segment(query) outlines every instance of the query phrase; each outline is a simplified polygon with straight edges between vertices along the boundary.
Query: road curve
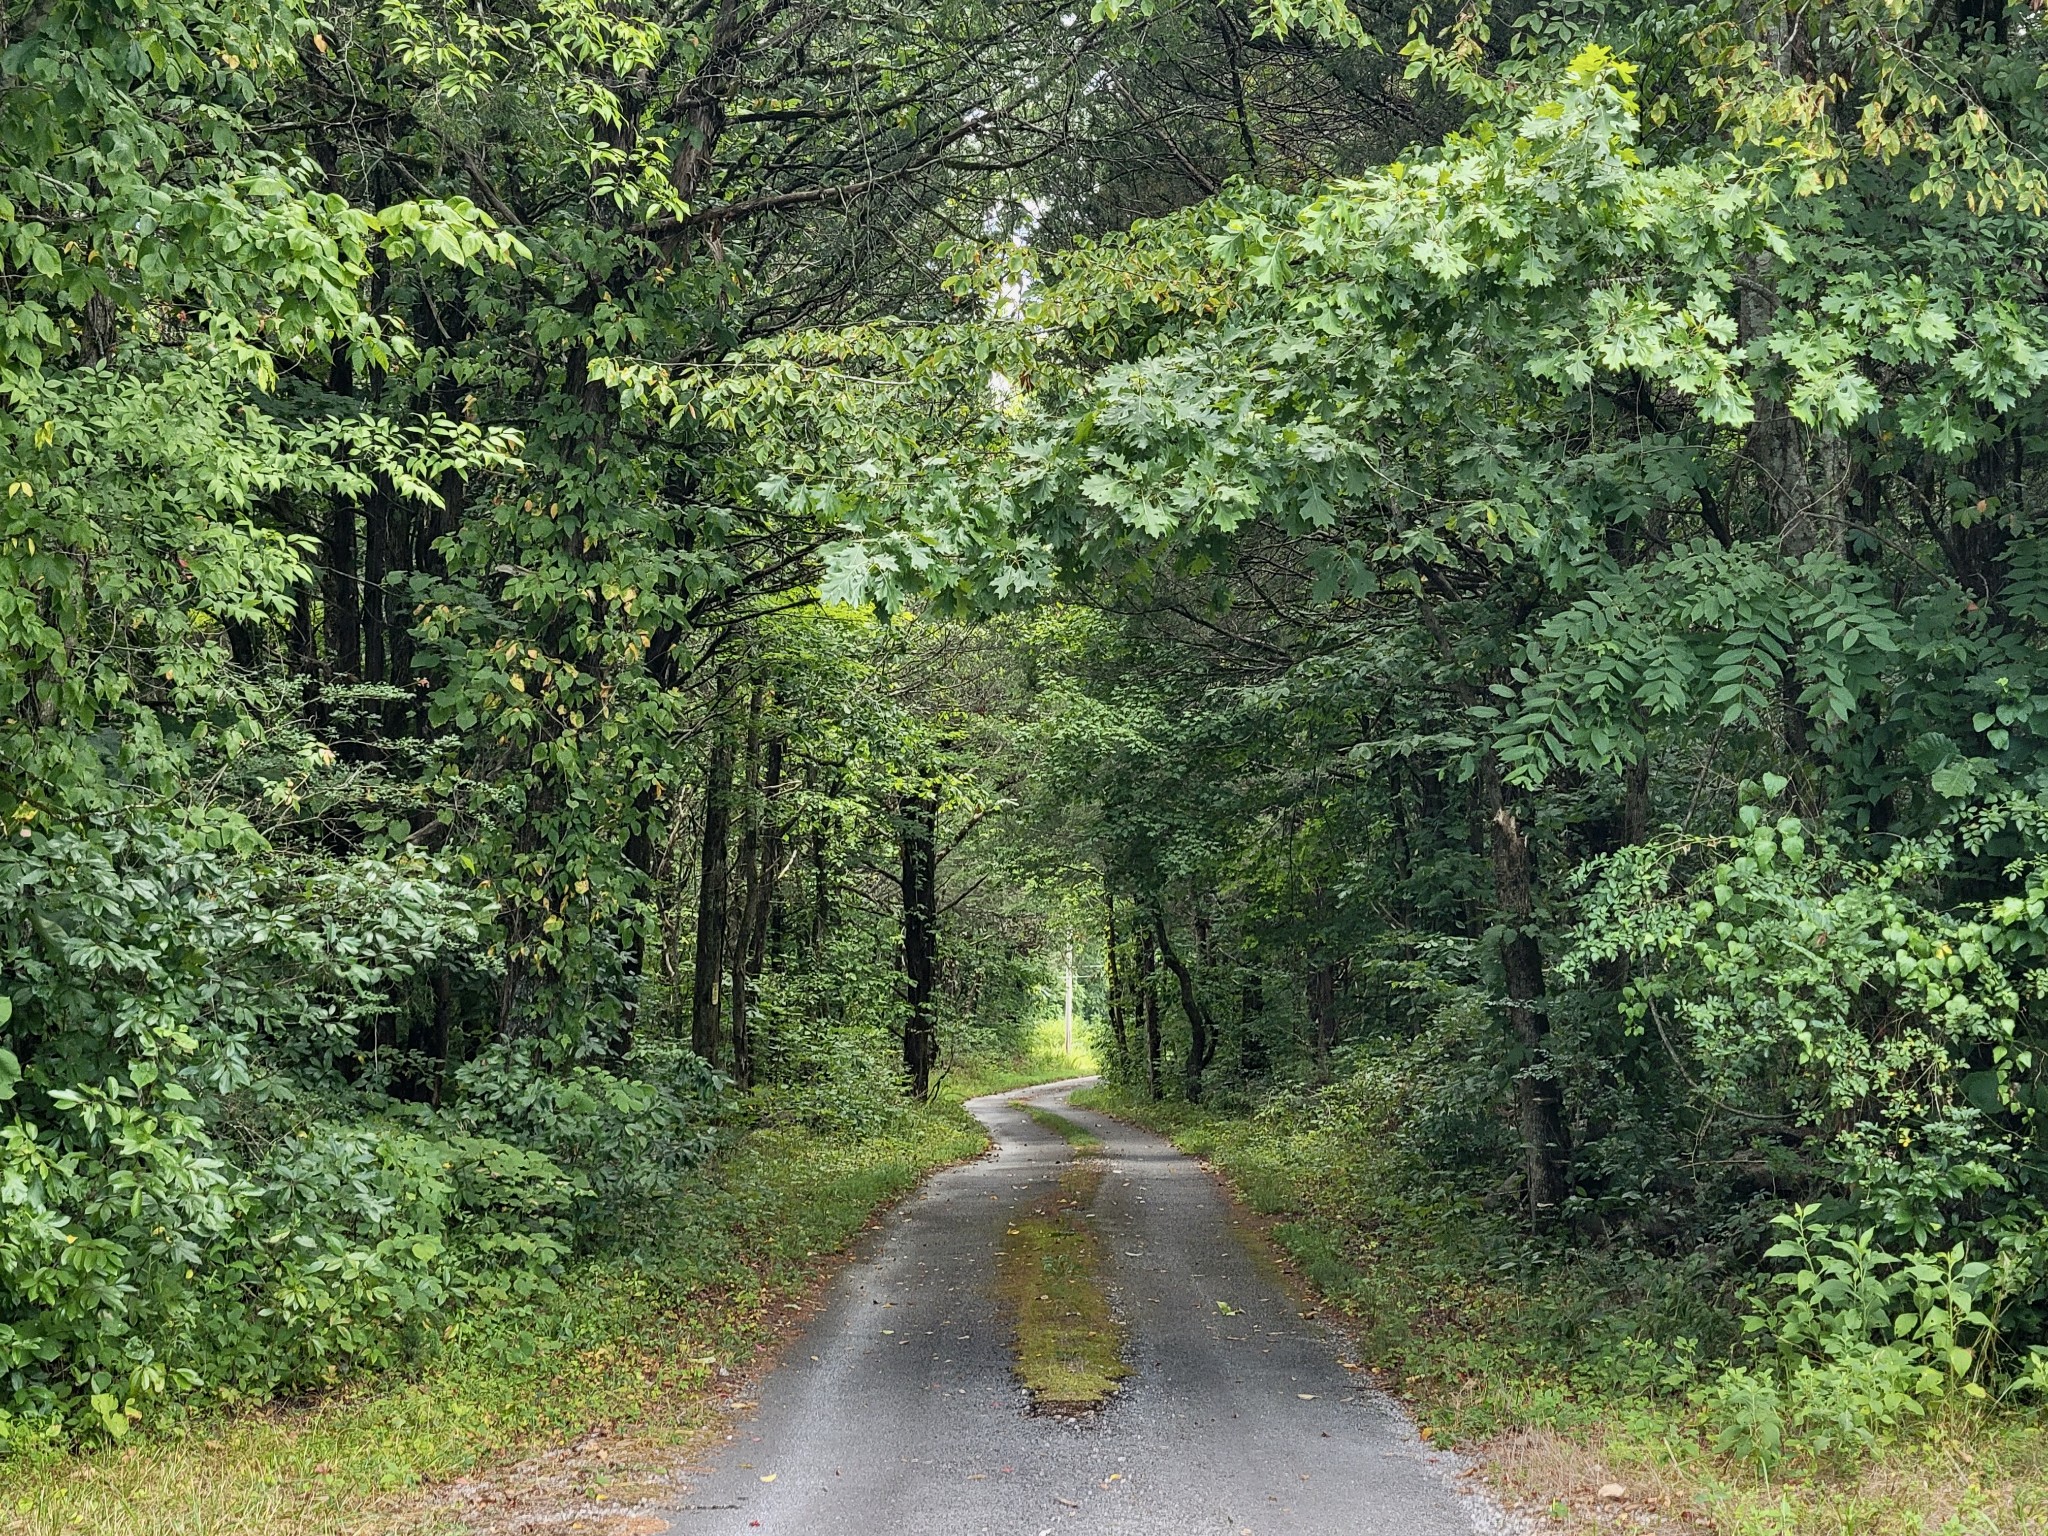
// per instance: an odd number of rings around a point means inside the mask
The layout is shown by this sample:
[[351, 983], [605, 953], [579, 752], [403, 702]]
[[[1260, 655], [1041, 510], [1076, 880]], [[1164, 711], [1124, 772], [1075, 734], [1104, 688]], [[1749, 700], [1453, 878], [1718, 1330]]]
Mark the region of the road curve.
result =
[[[1301, 1316], [1270, 1261], [1259, 1255], [1205, 1171], [1161, 1138], [1065, 1103], [1074, 1081], [969, 1102], [997, 1143], [992, 1156], [940, 1173], [893, 1215], [836, 1283], [825, 1309], [661, 1514], [677, 1536], [1099, 1536], [1458, 1536], [1506, 1528], [1496, 1507], [1455, 1487], [1400, 1414], [1341, 1365], [1342, 1341]], [[994, 1297], [995, 1258], [1007, 1223], [1049, 1192], [1073, 1151], [1010, 1104], [1018, 1097], [1056, 1109], [1101, 1136], [1107, 1170], [1089, 1214], [1110, 1257], [1112, 1295], [1129, 1332], [1129, 1376], [1109, 1406], [1079, 1421], [1034, 1414], [1012, 1374], [1011, 1335]]]

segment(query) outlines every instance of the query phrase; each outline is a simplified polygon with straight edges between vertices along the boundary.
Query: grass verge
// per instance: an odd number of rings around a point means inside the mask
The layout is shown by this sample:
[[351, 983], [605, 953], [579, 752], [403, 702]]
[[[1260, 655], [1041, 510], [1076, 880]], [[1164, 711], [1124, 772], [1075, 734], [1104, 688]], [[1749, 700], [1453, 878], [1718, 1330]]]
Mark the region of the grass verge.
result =
[[1073, 1100], [1159, 1130], [1216, 1169], [1357, 1339], [1361, 1356], [1412, 1409], [1424, 1438], [1480, 1452], [1504, 1499], [1563, 1531], [1667, 1530], [1734, 1536], [2039, 1536], [2048, 1531], [2048, 1422], [2040, 1413], [1953, 1410], [1853, 1462], [1799, 1457], [1770, 1480], [1715, 1452], [1687, 1392], [1697, 1379], [1688, 1352], [1649, 1342], [1669, 1334], [1674, 1310], [1702, 1336], [1727, 1319], [1683, 1317], [1686, 1295], [1650, 1269], [1591, 1256], [1565, 1265], [1538, 1263], [1511, 1222], [1464, 1201], [1418, 1199], [1413, 1169], [1400, 1167], [1388, 1141], [1315, 1117], [1247, 1117], [1171, 1103], [1154, 1104], [1096, 1087]]
[[1034, 1407], [1042, 1412], [1079, 1413], [1098, 1407], [1113, 1394], [1124, 1375], [1123, 1334], [1109, 1303], [1100, 1238], [1081, 1214], [1092, 1203], [1106, 1171], [1100, 1161], [1086, 1157], [1067, 1166], [1055, 1191], [1018, 1218], [1007, 1230], [998, 1261], [998, 1293], [1014, 1322], [1017, 1377], [1031, 1393]]
[[828, 1263], [886, 1203], [911, 1189], [929, 1170], [982, 1152], [987, 1138], [959, 1101], [992, 1075], [1016, 1086], [1075, 1074], [1073, 1059], [1032, 1052], [1020, 1060], [959, 1074], [933, 1105], [854, 1132], [771, 1124], [748, 1131], [682, 1193], [656, 1251], [579, 1263], [555, 1294], [522, 1308], [457, 1322], [452, 1339], [408, 1377], [361, 1382], [320, 1399], [212, 1419], [178, 1435], [0, 1465], [0, 1528], [15, 1536], [326, 1536], [479, 1532], [514, 1528], [539, 1506], [580, 1517], [589, 1536], [655, 1529], [619, 1513], [644, 1475], [701, 1433], [743, 1381], [746, 1366], [798, 1323]]

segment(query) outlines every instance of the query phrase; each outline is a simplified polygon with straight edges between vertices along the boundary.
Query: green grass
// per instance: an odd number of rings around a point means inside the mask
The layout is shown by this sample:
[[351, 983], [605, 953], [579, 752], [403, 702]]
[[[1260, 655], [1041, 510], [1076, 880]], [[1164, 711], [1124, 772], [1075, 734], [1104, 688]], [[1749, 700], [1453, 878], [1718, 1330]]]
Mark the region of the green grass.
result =
[[[1363, 1121], [1332, 1124], [1329, 1117], [1243, 1117], [1174, 1103], [1150, 1104], [1098, 1087], [1073, 1098], [1157, 1129], [1219, 1171], [1246, 1206], [1261, 1217], [1302, 1278], [1347, 1322], [1364, 1362], [1409, 1403], [1426, 1438], [1482, 1450], [1504, 1497], [1550, 1515], [1565, 1532], [1606, 1530], [1635, 1515], [1683, 1518], [1671, 1528], [1733, 1536], [2039, 1536], [2048, 1530], [2048, 1423], [2040, 1413], [1956, 1409], [1853, 1465], [1796, 1457], [1770, 1481], [1717, 1453], [1685, 1388], [1683, 1353], [1649, 1343], [1678, 1329], [1709, 1339], [1733, 1327], [1675, 1286], [1660, 1289], [1655, 1271], [1590, 1258], [1570, 1265], [1521, 1263], [1524, 1240], [1510, 1219], [1464, 1200], [1417, 1194], [1434, 1182]], [[1600, 1501], [1596, 1490], [1613, 1482], [1625, 1487], [1624, 1501]]]
[[558, 1293], [524, 1309], [460, 1320], [442, 1351], [407, 1378], [362, 1382], [320, 1400], [231, 1416], [120, 1447], [16, 1462], [0, 1468], [0, 1527], [16, 1536], [267, 1536], [284, 1529], [318, 1533], [457, 1530], [460, 1523], [416, 1493], [422, 1486], [575, 1439], [598, 1426], [649, 1456], [688, 1440], [709, 1421], [721, 1370], [735, 1371], [776, 1337], [829, 1256], [852, 1239], [880, 1205], [908, 1190], [929, 1170], [983, 1151], [985, 1135], [948, 1094], [929, 1109], [906, 1113], [884, 1131], [842, 1135], [784, 1126], [753, 1129], [676, 1201], [674, 1224], [659, 1250], [634, 1261], [588, 1261], [567, 1276]]
[[1075, 1050], [1070, 1053], [1065, 1049], [1063, 1024], [1059, 1018], [1049, 1018], [1034, 1027], [1021, 1050], [1006, 1056], [986, 1056], [945, 1063], [938, 1080], [940, 1096], [958, 1100], [1000, 1093], [1052, 1081], [1093, 1074], [1098, 1068], [1091, 1050], [1077, 1029]]

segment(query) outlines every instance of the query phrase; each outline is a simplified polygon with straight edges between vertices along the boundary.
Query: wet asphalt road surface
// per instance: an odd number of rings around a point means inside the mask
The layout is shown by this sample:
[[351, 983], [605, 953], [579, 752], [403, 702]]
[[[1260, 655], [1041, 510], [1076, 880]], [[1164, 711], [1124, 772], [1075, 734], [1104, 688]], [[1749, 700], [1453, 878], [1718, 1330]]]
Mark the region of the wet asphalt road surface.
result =
[[[1065, 1104], [1072, 1082], [970, 1102], [998, 1143], [991, 1157], [941, 1173], [889, 1217], [835, 1284], [826, 1308], [778, 1366], [662, 1514], [677, 1536], [1177, 1536], [1457, 1536], [1506, 1528], [1493, 1506], [1454, 1487], [1445, 1458], [1429, 1453], [1400, 1414], [1343, 1364], [1342, 1340], [1296, 1311], [1299, 1304], [1233, 1218], [1208, 1173], [1157, 1136]], [[1112, 1297], [1128, 1329], [1128, 1378], [1106, 1408], [1074, 1421], [1034, 1413], [1012, 1374], [1011, 1333], [994, 1297], [996, 1257], [1007, 1224], [1055, 1185], [1073, 1150], [1009, 1104], [1018, 1097], [1056, 1109], [1101, 1137], [1107, 1170], [1090, 1214], [1107, 1254]]]

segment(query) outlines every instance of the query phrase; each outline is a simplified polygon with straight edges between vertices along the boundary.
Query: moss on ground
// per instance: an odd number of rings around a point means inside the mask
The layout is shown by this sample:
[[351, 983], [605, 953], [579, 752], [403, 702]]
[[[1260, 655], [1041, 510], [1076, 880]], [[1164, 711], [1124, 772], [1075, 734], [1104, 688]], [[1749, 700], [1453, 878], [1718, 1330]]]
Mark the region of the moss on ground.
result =
[[1100, 1150], [1103, 1144], [1099, 1138], [1078, 1123], [1044, 1107], [1020, 1101], [1012, 1101], [1013, 1107], [1020, 1108], [1040, 1127], [1060, 1136], [1079, 1152], [1092, 1153]]
[[1123, 1360], [1123, 1330], [1113, 1312], [1107, 1286], [1105, 1257], [1095, 1229], [1084, 1217], [1104, 1178], [1104, 1165], [1088, 1157], [1068, 1165], [1053, 1192], [1027, 1210], [1007, 1229], [998, 1262], [998, 1292], [1015, 1328], [1016, 1372], [1039, 1411], [1073, 1413], [1097, 1408], [1112, 1395], [1127, 1372]]

